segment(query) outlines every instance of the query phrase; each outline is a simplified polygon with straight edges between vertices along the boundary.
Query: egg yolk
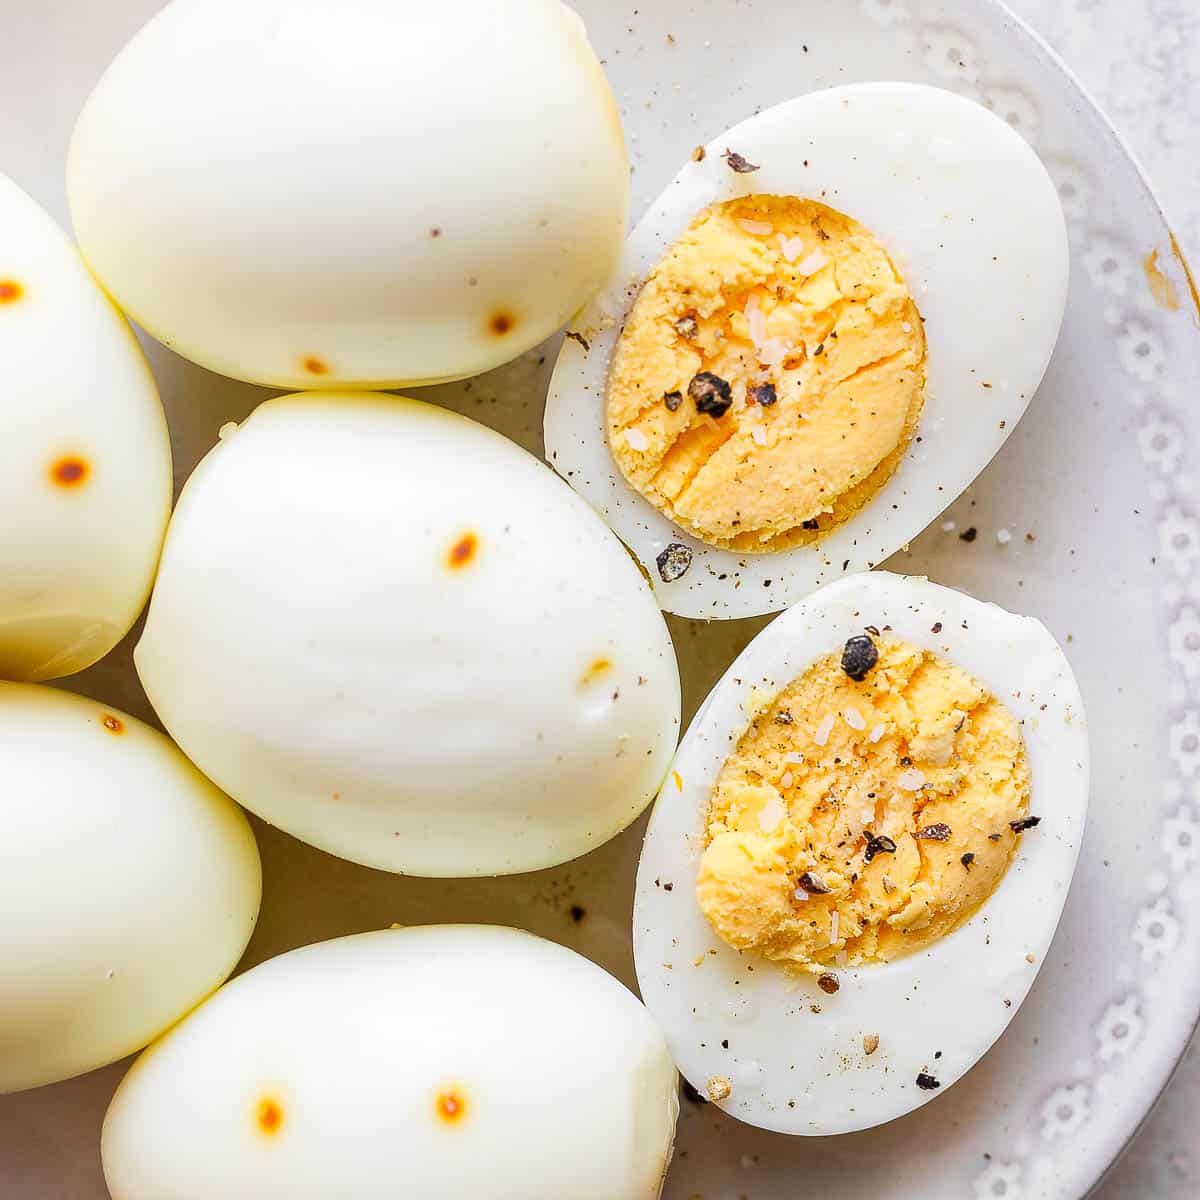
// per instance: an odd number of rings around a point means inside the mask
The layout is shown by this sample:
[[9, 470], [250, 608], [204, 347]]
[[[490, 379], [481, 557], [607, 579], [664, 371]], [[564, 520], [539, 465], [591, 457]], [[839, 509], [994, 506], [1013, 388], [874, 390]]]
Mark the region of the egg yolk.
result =
[[840, 652], [818, 661], [755, 716], [721, 769], [708, 812], [696, 894], [704, 914], [722, 940], [740, 950], [754, 950], [792, 970], [820, 973], [831, 964], [857, 965], [894, 959], [932, 944], [971, 917], [997, 887], [1010, 863], [1030, 798], [1030, 774], [1019, 724], [1007, 708], [971, 676], [942, 657], [899, 640], [877, 640], [878, 659], [859, 681], [847, 674]]
[[751, 195], [704, 209], [646, 280], [617, 344], [608, 383], [606, 421], [610, 451], [626, 480], [670, 520], [710, 544], [747, 552], [780, 550], [818, 538], [865, 506], [894, 473], [919, 422], [924, 400], [926, 348], [920, 313], [882, 243], [854, 219], [815, 201], [788, 196]]

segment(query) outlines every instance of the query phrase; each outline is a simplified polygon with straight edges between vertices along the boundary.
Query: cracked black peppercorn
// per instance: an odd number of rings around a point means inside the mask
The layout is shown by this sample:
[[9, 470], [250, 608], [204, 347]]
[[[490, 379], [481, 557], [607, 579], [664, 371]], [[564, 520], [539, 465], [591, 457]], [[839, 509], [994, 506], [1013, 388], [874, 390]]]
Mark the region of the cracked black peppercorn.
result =
[[1030, 816], [1022, 819], [1013, 821], [1009, 823], [1013, 832], [1018, 834], [1035, 827], [1040, 824], [1041, 818], [1036, 816]]
[[972, 852], [967, 852], [962, 855], [960, 860], [964, 868], [968, 870], [972, 868], [975, 858], [975, 854]]
[[751, 399], [760, 406], [767, 407], [774, 405], [778, 398], [774, 384], [768, 382], [757, 385], [751, 388], [749, 394]]
[[814, 894], [828, 894], [830, 890], [823, 882], [820, 878], [811, 872], [807, 871], [799, 877], [799, 886], [805, 891]]
[[690, 548], [680, 543], [672, 543], [656, 556], [656, 565], [661, 579], [666, 583], [674, 582], [683, 577], [690, 568], [693, 561], [693, 553]]
[[872, 639], [866, 634], [852, 637], [846, 641], [841, 660], [842, 669], [853, 681], [862, 681], [878, 661], [878, 651]]
[[868, 839], [864, 854], [864, 861], [869, 864], [879, 853], [895, 853], [897, 849], [896, 841], [885, 835], [877, 835], [865, 830]]
[[939, 1080], [925, 1072], [920, 1072], [916, 1078], [916, 1084], [920, 1089], [929, 1091], [938, 1089], [941, 1085]]
[[810, 519], [802, 521], [801, 525], [804, 530], [817, 530], [819, 527], [819, 521], [816, 519]]
[[680, 391], [676, 390], [670, 392], [664, 393], [663, 400], [668, 411], [674, 412], [678, 410], [682, 403], [683, 397]]
[[688, 387], [688, 393], [694, 401], [698, 412], [720, 418], [728, 411], [732, 403], [732, 394], [730, 384], [719, 376], [711, 372], [702, 371], [693, 378]]

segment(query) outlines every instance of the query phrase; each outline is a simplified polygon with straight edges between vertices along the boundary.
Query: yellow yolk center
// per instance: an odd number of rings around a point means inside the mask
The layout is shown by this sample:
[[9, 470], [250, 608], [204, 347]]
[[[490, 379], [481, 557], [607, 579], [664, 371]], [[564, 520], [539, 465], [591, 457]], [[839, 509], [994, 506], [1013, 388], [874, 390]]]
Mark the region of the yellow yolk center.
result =
[[821, 972], [831, 963], [857, 964], [890, 960], [925, 947], [966, 921], [993, 892], [1010, 864], [1018, 835], [1013, 828], [1029, 811], [1030, 773], [1019, 725], [1007, 708], [966, 672], [928, 651], [897, 640], [877, 640], [878, 662], [858, 683], [843, 670], [840, 652], [820, 660], [755, 716], [721, 770], [706, 819], [705, 845], [697, 882], [698, 903], [717, 934], [736, 949], [757, 951], [793, 970]]
[[743, 551], [775, 551], [811, 540], [845, 520], [869, 501], [894, 473], [920, 419], [925, 386], [925, 343], [919, 311], [885, 249], [869, 231], [847, 216], [812, 200], [756, 194], [705, 209], [649, 276], [628, 318], [614, 355], [607, 393], [607, 433], [614, 460], [630, 484], [676, 524], [711, 544]]

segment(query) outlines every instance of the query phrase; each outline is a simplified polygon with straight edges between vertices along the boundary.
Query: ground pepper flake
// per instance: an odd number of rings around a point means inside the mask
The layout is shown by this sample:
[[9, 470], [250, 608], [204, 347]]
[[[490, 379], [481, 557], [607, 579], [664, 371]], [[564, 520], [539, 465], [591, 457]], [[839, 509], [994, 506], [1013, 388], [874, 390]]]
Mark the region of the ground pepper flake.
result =
[[977, 528], [972, 526], [960, 533], [959, 536], [960, 540], [967, 543], [971, 543], [976, 540], [978, 533]]
[[920, 1089], [930, 1091], [935, 1090], [941, 1087], [940, 1081], [930, 1074], [925, 1072], [920, 1072], [916, 1078], [916, 1084]]
[[750, 388], [749, 397], [753, 402], [765, 407], [774, 405], [778, 398], [774, 384], [768, 382]]
[[1013, 832], [1018, 834], [1037, 826], [1041, 823], [1041, 818], [1036, 816], [1029, 816], [1009, 823], [1010, 828]]
[[819, 877], [809, 871], [805, 871], [799, 878], [799, 884], [802, 889], [812, 894], [828, 894], [830, 890]]
[[656, 565], [661, 579], [666, 583], [672, 583], [683, 577], [691, 567], [694, 556], [690, 548], [680, 543], [671, 543], [656, 556]]
[[699, 327], [696, 316], [692, 314], [685, 314], [677, 319], [674, 323], [674, 327], [678, 335], [688, 340], [692, 340], [698, 335]]
[[972, 868], [975, 858], [975, 854], [972, 852], [967, 852], [962, 855], [960, 860], [964, 868], [968, 870]]
[[864, 854], [864, 861], [869, 864], [879, 853], [896, 853], [897, 845], [893, 839], [885, 835], [877, 835], [865, 830], [868, 839]]
[[952, 835], [952, 831], [949, 825], [945, 823], [936, 823], [921, 829], [916, 836], [918, 840], [948, 841]]
[[816, 519], [809, 519], [803, 521], [801, 524], [803, 529], [810, 530], [815, 530], [819, 529], [819, 521]]
[[673, 412], [677, 411], [681, 406], [683, 398], [681, 392], [677, 390], [664, 393], [663, 400], [664, 404], [668, 411]]
[[729, 383], [718, 375], [708, 371], [701, 371], [693, 378], [688, 387], [688, 394], [694, 401], [698, 412], [718, 418], [723, 417], [732, 405], [732, 391]]
[[576, 331], [567, 331], [566, 338], [577, 342], [582, 347], [585, 352], [590, 351], [590, 345], [588, 341], [583, 335]]
[[864, 634], [852, 637], [845, 642], [841, 662], [842, 670], [854, 681], [861, 682], [878, 661], [878, 650], [870, 636]]
[[722, 156], [731, 170], [740, 174], [751, 173], [760, 169], [759, 165], [751, 163], [741, 154], [726, 148]]

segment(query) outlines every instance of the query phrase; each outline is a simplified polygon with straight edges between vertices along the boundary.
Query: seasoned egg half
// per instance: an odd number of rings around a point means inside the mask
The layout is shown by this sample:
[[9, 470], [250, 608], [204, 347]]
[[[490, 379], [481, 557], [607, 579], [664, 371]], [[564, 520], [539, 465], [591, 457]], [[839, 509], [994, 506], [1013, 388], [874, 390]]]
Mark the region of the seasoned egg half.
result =
[[174, 0], [132, 39], [102, 77], [78, 119], [67, 165], [72, 218], [86, 259], [118, 303], [159, 340], [189, 359], [228, 376], [283, 388], [386, 386], [471, 376], [511, 359], [548, 336], [594, 293], [611, 271], [626, 231], [629, 171], [616, 104], [578, 16], [558, 0], [443, 0], [430, 4], [364, 0], [298, 4], [290, 0]]
[[171, 524], [135, 665], [163, 724], [204, 772], [246, 807], [295, 836], [342, 857], [380, 868], [428, 876], [499, 874], [546, 867], [592, 850], [629, 824], [656, 793], [677, 740], [681, 700], [675, 653], [660, 610], [630, 556], [594, 513], [542, 463], [492, 430], [427, 403], [372, 393], [311, 393], [268, 400], [204, 459], [184, 489]]
[[1042, 624], [921, 579], [874, 572], [831, 584], [781, 615], [752, 642], [714, 689], [685, 737], [651, 819], [639, 867], [634, 922], [636, 969], [646, 1004], [664, 1029], [677, 1065], [694, 1086], [733, 1116], [760, 1127], [793, 1134], [833, 1134], [867, 1128], [913, 1110], [961, 1078], [1001, 1034], [1034, 981], [1058, 923], [1079, 851], [1088, 800], [1088, 744], [1080, 694], [1063, 653]]
[[691, 617], [739, 617], [776, 611], [847, 571], [873, 567], [910, 540], [975, 478], [1010, 434], [1041, 380], [1059, 333], [1068, 282], [1068, 240], [1056, 190], [1036, 155], [1014, 130], [985, 108], [945, 91], [900, 82], [851, 85], [803, 96], [754, 116], [698, 150], [637, 226], [608, 285], [575, 322], [553, 373], [545, 420], [546, 455], [559, 472], [595, 506], [644, 564], [664, 609]]
[[677, 1111], [677, 1076], [662, 1036], [636, 997], [602, 969], [568, 949], [515, 930], [482, 926], [429, 926], [361, 934], [300, 949], [271, 960], [232, 982], [142, 1056], [119, 1087], [104, 1123], [102, 1150], [105, 1175], [114, 1200], [254, 1200], [267, 1195], [297, 1200], [350, 1196], [365, 1200], [406, 1194], [426, 1200], [657, 1200], [671, 1152]]
[[262, 880], [257, 849], [246, 818], [160, 733], [115, 708], [38, 685], [0, 682], [0, 914], [0, 1093], [23, 1090], [74, 1076], [140, 1050], [219, 986], [230, 974], [249, 940], [258, 912]]
[[0, 678], [39, 681], [71, 674], [91, 665], [113, 648], [135, 621], [149, 592], [171, 504], [172, 466], [167, 428], [154, 381], [133, 334], [52, 219], [16, 185], [0, 174], [0, 495]]

